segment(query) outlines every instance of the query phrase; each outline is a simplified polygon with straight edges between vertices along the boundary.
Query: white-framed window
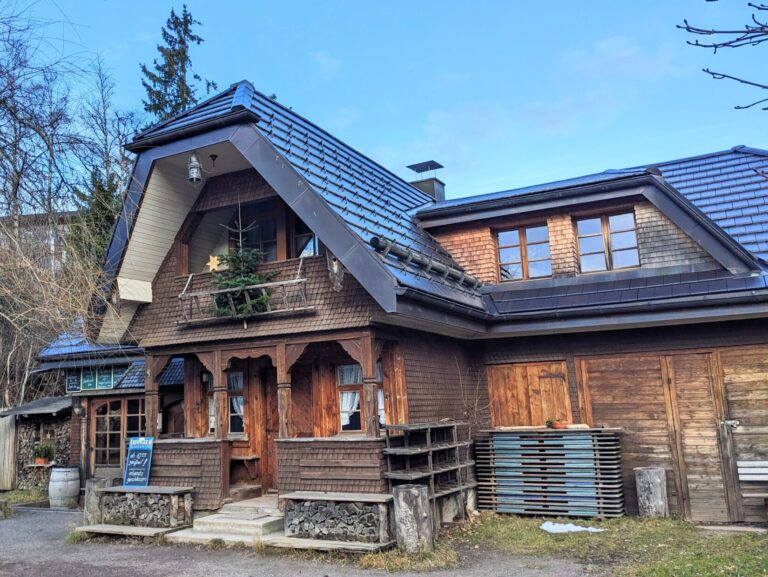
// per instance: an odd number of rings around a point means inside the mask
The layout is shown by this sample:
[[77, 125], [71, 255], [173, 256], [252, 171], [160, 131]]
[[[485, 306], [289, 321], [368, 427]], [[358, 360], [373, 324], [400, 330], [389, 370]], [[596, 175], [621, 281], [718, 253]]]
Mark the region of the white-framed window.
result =
[[[340, 431], [344, 433], [355, 432], [362, 432], [365, 417], [362, 405], [363, 391], [363, 378], [362, 369], [359, 364], [337, 365], [337, 383], [339, 403]], [[378, 385], [377, 395], [379, 424], [383, 426], [386, 422], [385, 401], [381, 364], [377, 362], [376, 369], [376, 378]]]

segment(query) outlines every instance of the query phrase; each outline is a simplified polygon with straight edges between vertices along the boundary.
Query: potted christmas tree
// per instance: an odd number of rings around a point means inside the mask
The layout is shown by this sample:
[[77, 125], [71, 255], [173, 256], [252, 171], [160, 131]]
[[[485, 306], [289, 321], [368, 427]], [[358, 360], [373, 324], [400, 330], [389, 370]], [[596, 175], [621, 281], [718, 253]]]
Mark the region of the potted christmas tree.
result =
[[256, 271], [263, 258], [262, 252], [257, 249], [246, 246], [244, 240], [244, 235], [253, 225], [243, 228], [239, 218], [235, 228], [226, 227], [229, 231], [237, 233], [236, 249], [226, 254], [218, 255], [218, 270], [213, 271], [212, 280], [212, 287], [218, 290], [233, 289], [214, 295], [214, 301], [213, 312], [215, 316], [223, 316], [246, 317], [252, 314], [265, 311], [271, 296], [271, 291], [261, 289], [255, 290], [245, 288], [269, 282], [275, 274], [260, 274]]

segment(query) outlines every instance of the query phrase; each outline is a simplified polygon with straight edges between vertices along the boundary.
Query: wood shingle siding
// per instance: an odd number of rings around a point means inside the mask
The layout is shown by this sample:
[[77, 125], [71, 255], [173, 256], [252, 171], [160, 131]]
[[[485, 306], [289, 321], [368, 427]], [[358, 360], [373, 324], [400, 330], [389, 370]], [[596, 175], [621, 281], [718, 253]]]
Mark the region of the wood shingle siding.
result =
[[280, 494], [299, 490], [306, 491], [375, 493], [386, 493], [388, 488], [384, 475], [386, 465], [382, 451], [384, 444], [384, 439], [338, 438], [332, 439], [293, 439], [277, 440], [278, 466], [278, 486]]
[[499, 278], [499, 265], [496, 236], [494, 232], [486, 225], [481, 225], [463, 228], [434, 231], [434, 235], [440, 243], [450, 254], [457, 263], [474, 276], [487, 283], [497, 283]]
[[474, 421], [477, 426], [487, 426], [489, 421], [488, 408], [488, 396], [485, 373], [478, 364], [477, 349], [472, 344], [417, 332], [411, 331], [404, 334], [402, 344], [405, 362], [409, 423], [431, 422], [446, 418]]
[[[334, 292], [329, 279], [325, 256], [306, 258], [302, 266], [302, 277], [307, 278], [307, 295], [315, 309], [314, 314], [255, 319], [248, 323], [247, 330], [238, 321], [222, 321], [209, 324], [181, 327], [176, 324], [181, 317], [179, 296], [188, 278], [175, 276], [175, 254], [171, 251], [153, 285], [154, 301], [141, 308], [130, 328], [130, 334], [144, 347], [168, 346], [217, 340], [253, 338], [327, 330], [355, 328], [369, 325], [378, 308], [372, 299], [350, 274], [345, 276], [342, 291]], [[265, 273], [276, 272], [275, 281], [295, 278], [299, 267], [299, 259], [262, 264], [259, 271]], [[210, 274], [202, 274], [195, 277], [195, 283], [210, 283]]]
[[673, 223], [657, 208], [648, 202], [640, 202], [635, 207], [635, 213], [638, 243], [642, 268], [649, 268], [686, 265], [691, 266], [695, 265], [699, 268], [715, 270], [722, 266]]
[[188, 440], [180, 441], [162, 440], [155, 443], [149, 481], [153, 485], [171, 487], [194, 487], [194, 510], [213, 510], [223, 506], [223, 500], [229, 496], [229, 446], [227, 442], [210, 439], [200, 439], [193, 441]]

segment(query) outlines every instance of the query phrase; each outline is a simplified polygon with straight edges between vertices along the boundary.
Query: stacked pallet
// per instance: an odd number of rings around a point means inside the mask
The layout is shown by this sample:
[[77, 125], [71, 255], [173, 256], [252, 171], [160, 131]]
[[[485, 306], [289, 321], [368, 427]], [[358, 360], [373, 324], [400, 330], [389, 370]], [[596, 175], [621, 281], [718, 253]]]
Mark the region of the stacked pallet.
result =
[[519, 428], [512, 430], [494, 430], [485, 432], [475, 443], [479, 508], [504, 513], [581, 517], [619, 517], [624, 515], [624, 504], [619, 429], [575, 429]]

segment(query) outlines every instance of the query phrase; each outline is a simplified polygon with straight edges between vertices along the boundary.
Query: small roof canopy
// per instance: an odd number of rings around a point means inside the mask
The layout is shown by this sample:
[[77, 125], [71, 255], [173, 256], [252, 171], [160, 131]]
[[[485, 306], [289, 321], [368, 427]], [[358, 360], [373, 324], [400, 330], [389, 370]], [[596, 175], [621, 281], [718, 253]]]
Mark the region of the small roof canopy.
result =
[[6, 410], [0, 413], [0, 417], [4, 417], [16, 415], [24, 416], [37, 415], [56, 415], [64, 411], [72, 409], [72, 399], [69, 397], [46, 397], [17, 406]]

